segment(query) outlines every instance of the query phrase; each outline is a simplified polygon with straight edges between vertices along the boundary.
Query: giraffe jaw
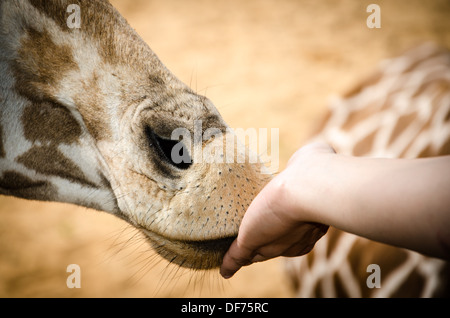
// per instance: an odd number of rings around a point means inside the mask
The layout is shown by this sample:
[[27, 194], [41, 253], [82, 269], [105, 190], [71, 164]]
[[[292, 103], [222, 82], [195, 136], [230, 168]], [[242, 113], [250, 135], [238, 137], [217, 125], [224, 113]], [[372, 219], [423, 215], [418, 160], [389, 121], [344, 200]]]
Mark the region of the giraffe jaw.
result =
[[198, 269], [205, 270], [217, 268], [222, 264], [223, 257], [231, 244], [237, 236], [237, 234], [215, 239], [199, 240], [184, 240], [174, 239], [143, 228], [141, 228], [142, 232], [143, 232], [155, 251], [161, 256], [171, 263], [177, 264], [178, 266], [190, 269]]

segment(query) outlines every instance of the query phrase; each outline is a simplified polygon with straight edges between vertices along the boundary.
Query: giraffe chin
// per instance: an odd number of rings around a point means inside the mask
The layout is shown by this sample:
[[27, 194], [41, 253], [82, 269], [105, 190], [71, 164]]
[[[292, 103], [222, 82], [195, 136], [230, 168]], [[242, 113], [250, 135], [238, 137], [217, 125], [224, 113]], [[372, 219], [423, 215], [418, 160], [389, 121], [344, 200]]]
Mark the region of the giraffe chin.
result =
[[206, 240], [197, 240], [193, 241], [187, 240], [180, 240], [167, 237], [145, 229], [140, 228], [144, 234], [145, 234], [154, 250], [161, 256], [171, 263], [178, 265], [178, 266], [190, 269], [205, 270], [217, 268], [222, 264], [223, 258], [226, 252], [236, 237], [237, 234], [221, 238]]

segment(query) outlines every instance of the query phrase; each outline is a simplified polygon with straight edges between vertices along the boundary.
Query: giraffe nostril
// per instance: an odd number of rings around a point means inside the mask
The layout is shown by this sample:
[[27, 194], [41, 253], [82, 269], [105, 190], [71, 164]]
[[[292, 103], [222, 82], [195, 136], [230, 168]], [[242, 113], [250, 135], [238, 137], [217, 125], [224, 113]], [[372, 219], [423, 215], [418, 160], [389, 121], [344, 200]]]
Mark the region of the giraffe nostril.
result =
[[[192, 160], [190, 156], [186, 146], [181, 141], [164, 138], [156, 134], [148, 125], [145, 129], [145, 133], [148, 139], [149, 146], [154, 148], [161, 159], [167, 163], [179, 169], [185, 170], [189, 168], [192, 164]], [[175, 148], [173, 147], [178, 146]]]

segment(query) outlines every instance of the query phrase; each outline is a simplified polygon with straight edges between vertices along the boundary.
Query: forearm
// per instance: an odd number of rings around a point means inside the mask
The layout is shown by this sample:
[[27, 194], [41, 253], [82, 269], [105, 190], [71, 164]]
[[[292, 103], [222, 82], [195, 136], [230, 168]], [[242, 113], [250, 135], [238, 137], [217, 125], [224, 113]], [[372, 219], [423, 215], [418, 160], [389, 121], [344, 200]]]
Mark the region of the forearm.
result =
[[[333, 226], [339, 229], [385, 243], [407, 248], [438, 257], [449, 258], [450, 224], [450, 157], [408, 160], [356, 158], [330, 154], [333, 158], [321, 168], [317, 164], [314, 169], [324, 169], [322, 173], [311, 173], [310, 176], [324, 175], [321, 179], [309, 180], [309, 200], [311, 215], [315, 221]], [[317, 191], [318, 196], [314, 197], [313, 191]]]
[[450, 259], [450, 156], [431, 159], [375, 159], [338, 156], [328, 144], [315, 143], [301, 148], [291, 157], [286, 168], [264, 187], [252, 202], [241, 223], [238, 236], [224, 257], [220, 273], [225, 277], [230, 277], [242, 266], [280, 256], [300, 256], [310, 251], [314, 245], [326, 231], [327, 225], [377, 241], [418, 251], [432, 256]]

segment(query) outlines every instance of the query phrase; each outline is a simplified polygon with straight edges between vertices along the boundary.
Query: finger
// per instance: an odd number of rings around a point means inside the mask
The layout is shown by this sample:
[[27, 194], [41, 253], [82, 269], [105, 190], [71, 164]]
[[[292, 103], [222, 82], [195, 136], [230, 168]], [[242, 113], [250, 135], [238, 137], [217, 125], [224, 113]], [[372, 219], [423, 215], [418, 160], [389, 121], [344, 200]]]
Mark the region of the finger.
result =
[[307, 154], [324, 153], [328, 153], [335, 154], [336, 152], [334, 148], [329, 144], [323, 141], [316, 141], [311, 143], [310, 143], [302, 147], [295, 152], [288, 161], [287, 166], [291, 165], [296, 159], [298, 156]]
[[251, 265], [252, 261], [251, 260], [252, 256], [250, 251], [244, 248], [239, 247], [236, 239], [231, 245], [229, 249], [225, 255], [220, 269], [220, 274], [226, 279], [230, 278], [243, 266]]
[[302, 151], [309, 151], [320, 152], [335, 153], [335, 151], [333, 147], [329, 144], [323, 141], [316, 141], [306, 145], [301, 148]]
[[331, 153], [335, 153], [336, 152], [333, 147], [329, 144], [323, 141], [318, 141], [311, 144], [309, 145], [317, 151], [327, 152]]
[[262, 262], [272, 258], [273, 257], [268, 257], [261, 254], [257, 254], [252, 258], [251, 263]]

